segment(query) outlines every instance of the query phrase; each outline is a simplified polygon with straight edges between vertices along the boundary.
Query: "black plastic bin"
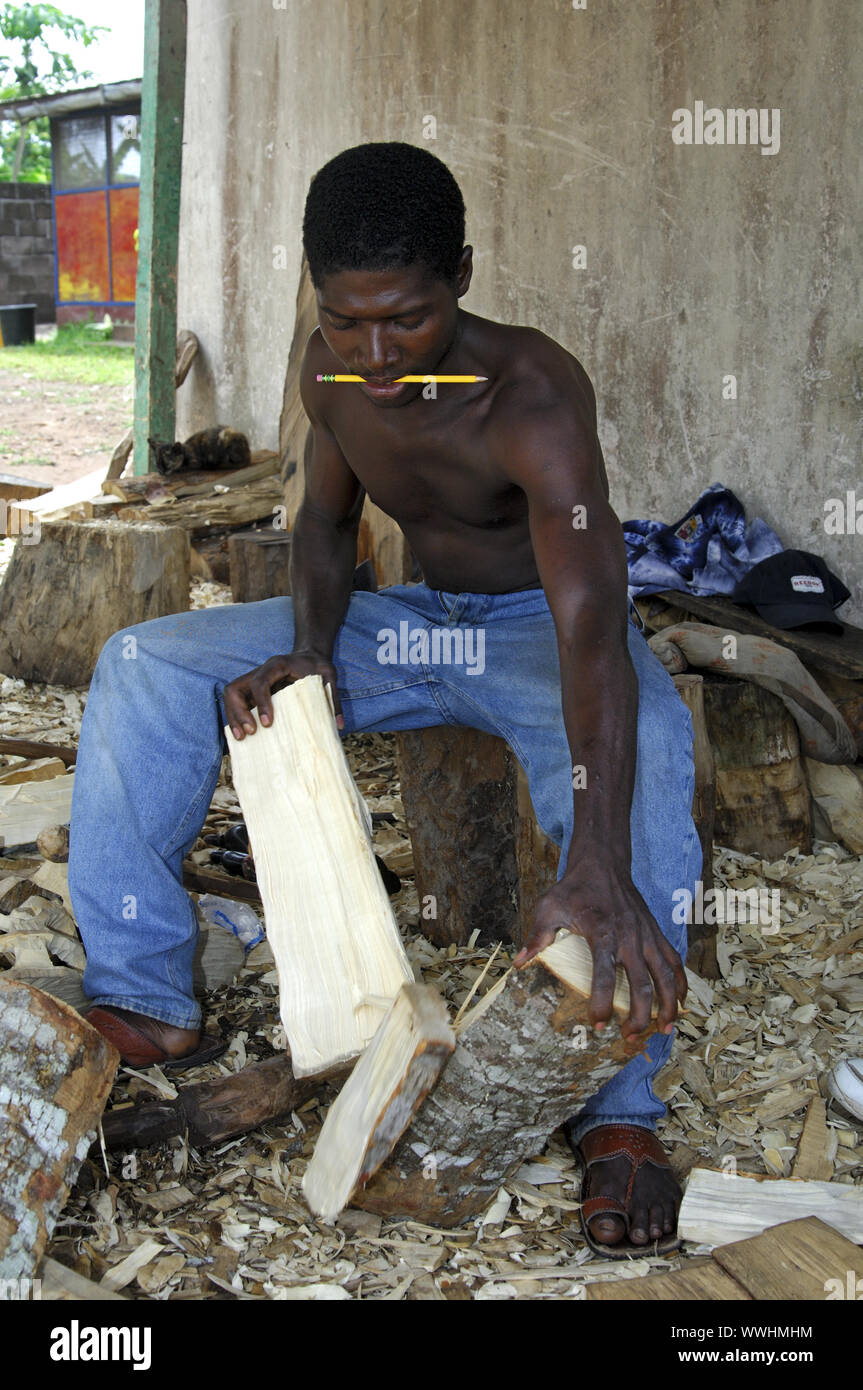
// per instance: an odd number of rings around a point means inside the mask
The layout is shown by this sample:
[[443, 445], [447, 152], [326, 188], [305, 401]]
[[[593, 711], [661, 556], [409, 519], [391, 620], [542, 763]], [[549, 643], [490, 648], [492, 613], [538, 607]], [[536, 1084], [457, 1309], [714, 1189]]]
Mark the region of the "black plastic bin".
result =
[[19, 305], [0, 305], [0, 346], [12, 346], [35, 342], [35, 317], [37, 305], [33, 304], [21, 304]]

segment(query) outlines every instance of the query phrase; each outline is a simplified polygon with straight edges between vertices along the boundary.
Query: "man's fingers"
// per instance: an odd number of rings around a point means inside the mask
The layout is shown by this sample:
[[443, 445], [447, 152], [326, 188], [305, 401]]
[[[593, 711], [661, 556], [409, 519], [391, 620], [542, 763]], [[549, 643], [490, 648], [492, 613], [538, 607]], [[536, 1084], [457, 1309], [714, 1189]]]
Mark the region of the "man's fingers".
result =
[[555, 940], [558, 929], [557, 925], [544, 927], [534, 927], [527, 940], [513, 960], [514, 968], [521, 968]]
[[668, 960], [660, 948], [655, 943], [651, 943], [644, 948], [644, 959], [651, 974], [659, 1007], [656, 1022], [657, 1031], [668, 1032], [677, 1016], [678, 986], [678, 978], [672, 962]]
[[250, 704], [251, 694], [250, 687], [235, 685], [225, 691], [224, 696], [226, 712], [233, 736], [240, 742], [246, 733], [253, 734], [256, 727]]
[[615, 977], [615, 960], [610, 950], [599, 946], [593, 946], [593, 972], [589, 1011], [589, 1018], [594, 1027], [603, 1025], [610, 1019], [612, 1014]]
[[642, 1032], [649, 1027], [654, 994], [654, 986], [649, 969], [650, 963], [646, 957], [621, 956], [630, 987], [630, 1013], [621, 1025], [621, 1032], [625, 1037]]

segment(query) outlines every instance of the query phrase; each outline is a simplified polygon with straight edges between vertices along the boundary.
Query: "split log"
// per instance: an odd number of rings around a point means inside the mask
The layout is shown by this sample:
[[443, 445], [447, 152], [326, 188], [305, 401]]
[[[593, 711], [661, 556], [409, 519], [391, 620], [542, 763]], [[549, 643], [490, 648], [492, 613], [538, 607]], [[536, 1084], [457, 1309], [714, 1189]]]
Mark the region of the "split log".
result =
[[337, 731], [328, 692], [319, 676], [308, 676], [273, 695], [273, 725], [239, 741], [226, 729], [235, 786], [249, 834], [265, 916], [267, 937], [276, 961], [280, 985], [281, 1016], [297, 1077], [320, 1074], [362, 1053], [403, 982], [414, 982], [387, 893], [377, 868], [371, 840], [371, 818], [351, 776]]
[[455, 1045], [455, 1035], [450, 1027], [445, 1002], [430, 985], [404, 985], [328, 1112], [301, 1186], [312, 1211], [328, 1223], [335, 1220], [358, 1185], [363, 1185], [388, 1156], [415, 1113], [436, 1082]]
[[188, 609], [189, 570], [188, 543], [184, 533], [151, 521], [136, 525], [114, 522], [44, 523], [38, 545], [17, 544], [0, 591], [0, 669], [18, 678], [79, 687], [88, 683], [105, 640], [123, 627]]
[[17, 1279], [33, 1275], [87, 1150], [109, 1094], [120, 1059], [115, 1049], [68, 1006], [24, 983], [0, 979], [0, 1259], [0, 1278]]
[[134, 432], [131, 428], [114, 449], [105, 478], [106, 482], [120, 478], [126, 466], [134, 444]]
[[65, 774], [65, 766], [61, 759], [53, 758], [39, 758], [24, 763], [18, 764], [0, 771], [0, 785], [4, 786], [17, 785], [28, 782], [52, 780], [56, 776]]
[[542, 829], [535, 815], [526, 774], [511, 751], [507, 751], [515, 770], [516, 788], [515, 849], [519, 916], [512, 943], [520, 948], [532, 930], [536, 907], [540, 897], [556, 882], [561, 849]]
[[484, 1209], [526, 1156], [539, 1152], [551, 1133], [648, 1040], [649, 1031], [626, 1046], [616, 1026], [629, 1010], [628, 983], [619, 969], [614, 1002], [614, 1019], [602, 1032], [591, 1028], [588, 1013], [593, 960], [588, 943], [576, 935], [560, 934], [554, 943], [521, 970], [510, 972], [463, 1018], [455, 1050], [439, 1081], [384, 1164], [365, 1187], [354, 1194], [353, 1204], [390, 1218], [408, 1218], [447, 1228], [465, 1223]]
[[220, 493], [182, 498], [167, 497], [142, 506], [129, 505], [123, 512], [123, 521], [160, 521], [171, 527], [182, 527], [191, 536], [204, 536], [219, 528], [234, 528], [248, 525], [252, 522], [271, 519], [282, 502], [282, 491], [278, 478], [274, 476], [267, 476]]
[[714, 833], [717, 843], [772, 861], [794, 847], [807, 854], [811, 849], [811, 822], [808, 787], [800, 754], [797, 726], [779, 698], [758, 685], [721, 677], [706, 677], [703, 689], [707, 727], [716, 767], [716, 807]]
[[322, 1083], [318, 1080], [299, 1080], [294, 1076], [289, 1055], [280, 1055], [252, 1064], [233, 1074], [181, 1087], [175, 1100], [147, 1101], [107, 1111], [102, 1118], [102, 1134], [107, 1148], [124, 1150], [145, 1147], [185, 1133], [194, 1146], [207, 1146], [222, 1142], [288, 1114], [319, 1091]]
[[682, 1239], [715, 1246], [758, 1235], [769, 1227], [800, 1217], [815, 1216], [857, 1243], [863, 1242], [863, 1195], [859, 1188], [832, 1182], [740, 1176], [707, 1168], [697, 1168], [691, 1172], [679, 1215], [678, 1232]]
[[[702, 866], [701, 877], [704, 893], [713, 888], [713, 854], [716, 799], [716, 777], [714, 759], [707, 730], [702, 676], [693, 674], [679, 674], [672, 677], [678, 694], [689, 710], [692, 719], [694, 740], [695, 787], [692, 812], [702, 849]], [[714, 923], [689, 923], [687, 966], [703, 978], [716, 980], [719, 976], [716, 948], [718, 925]]]

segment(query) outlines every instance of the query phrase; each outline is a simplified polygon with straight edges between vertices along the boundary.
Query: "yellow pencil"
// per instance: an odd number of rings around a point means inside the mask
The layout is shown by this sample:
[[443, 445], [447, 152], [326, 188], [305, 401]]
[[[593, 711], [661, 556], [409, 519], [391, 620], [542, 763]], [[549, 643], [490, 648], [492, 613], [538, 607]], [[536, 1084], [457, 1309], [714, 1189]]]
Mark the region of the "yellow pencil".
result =
[[[488, 380], [486, 376], [466, 375], [437, 375], [430, 374], [426, 376], [410, 375], [399, 378], [388, 384], [407, 383], [424, 383], [428, 382], [443, 383], [474, 383]], [[362, 383], [368, 380], [358, 375], [332, 374], [317, 374], [316, 378], [317, 382], [332, 383]]]

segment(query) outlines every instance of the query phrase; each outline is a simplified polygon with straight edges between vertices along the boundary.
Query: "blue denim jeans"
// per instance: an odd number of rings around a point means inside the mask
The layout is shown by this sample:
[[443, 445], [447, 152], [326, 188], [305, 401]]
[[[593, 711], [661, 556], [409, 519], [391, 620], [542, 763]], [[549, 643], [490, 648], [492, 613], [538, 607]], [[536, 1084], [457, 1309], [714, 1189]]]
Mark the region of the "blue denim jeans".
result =
[[[198, 934], [194, 908], [181, 880], [182, 859], [194, 844], [210, 805], [225, 750], [223, 685], [293, 646], [292, 600], [282, 596], [257, 603], [216, 607], [164, 617], [122, 630], [106, 642], [94, 674], [83, 720], [72, 807], [69, 888], [87, 955], [84, 990], [94, 1002], [128, 1008], [180, 1027], [198, 1028], [201, 1014], [192, 990], [192, 963]], [[548, 835], [566, 850], [571, 835], [573, 806], [571, 760], [562, 717], [558, 652], [553, 620], [542, 589], [497, 595], [437, 592], [421, 584], [353, 594], [334, 651], [346, 733], [400, 730], [446, 724], [473, 727], [505, 738], [526, 771], [537, 819]], [[686, 930], [672, 921], [674, 890], [694, 887], [701, 865], [700, 846], [691, 815], [694, 780], [691, 720], [669, 677], [632, 623], [628, 642], [639, 684], [638, 753], [631, 821], [633, 878], [667, 939], [684, 956]], [[574, 1139], [596, 1125], [619, 1121], [653, 1128], [665, 1111], [650, 1084], [671, 1053], [671, 1035], [653, 1035], [646, 1052], [631, 1060], [585, 1104], [572, 1131]]]

